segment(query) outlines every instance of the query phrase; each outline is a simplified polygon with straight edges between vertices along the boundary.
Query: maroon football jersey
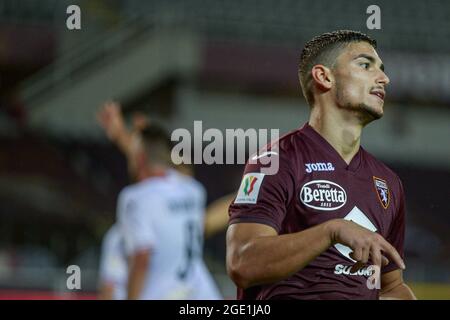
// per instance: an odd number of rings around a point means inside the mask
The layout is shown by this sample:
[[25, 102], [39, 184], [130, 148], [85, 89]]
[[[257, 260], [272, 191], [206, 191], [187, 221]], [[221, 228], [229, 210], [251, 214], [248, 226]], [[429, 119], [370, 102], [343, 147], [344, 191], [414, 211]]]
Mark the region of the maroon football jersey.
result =
[[[261, 223], [271, 226], [280, 234], [294, 233], [307, 229], [331, 219], [341, 218], [353, 221], [364, 227], [381, 235], [394, 246], [403, 258], [403, 246], [405, 226], [405, 209], [403, 188], [400, 180], [396, 174], [361, 147], [348, 165], [331, 145], [308, 124], [286, 135], [276, 143], [278, 155], [271, 154], [279, 157], [279, 171], [273, 175], [261, 173], [262, 164], [247, 164], [238, 194], [229, 210], [231, 224], [243, 222]], [[349, 256], [351, 249], [338, 243], [324, 252], [302, 269], [288, 278], [275, 283], [255, 286], [245, 290], [238, 289], [238, 299], [378, 299], [379, 290], [369, 288], [367, 281], [373, 271], [366, 266], [355, 274], [349, 272], [355, 261]], [[381, 273], [392, 271], [399, 267], [388, 257], [390, 263], [381, 269]]]

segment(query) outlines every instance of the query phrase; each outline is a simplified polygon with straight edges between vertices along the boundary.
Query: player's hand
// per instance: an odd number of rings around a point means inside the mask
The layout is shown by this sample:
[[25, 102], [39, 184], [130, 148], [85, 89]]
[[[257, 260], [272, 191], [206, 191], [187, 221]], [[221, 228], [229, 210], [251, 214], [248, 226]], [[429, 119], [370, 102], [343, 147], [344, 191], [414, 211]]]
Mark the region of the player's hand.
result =
[[120, 104], [112, 101], [107, 101], [109, 102], [104, 103], [100, 109], [97, 114], [97, 119], [99, 123], [103, 128], [105, 130], [106, 134], [110, 140], [115, 141], [122, 134], [127, 131], [123, 118]]
[[140, 132], [146, 128], [150, 126], [151, 122], [150, 118], [148, 117], [144, 114], [140, 112], [134, 112], [132, 115], [132, 130], [135, 132]]
[[354, 251], [350, 255], [351, 258], [357, 261], [350, 272], [355, 272], [368, 263], [370, 259], [373, 264], [379, 267], [386, 266], [389, 262], [388, 257], [394, 261], [400, 269], [405, 269], [405, 265], [397, 250], [379, 234], [371, 231], [353, 222], [342, 219], [333, 220], [331, 236], [332, 243], [339, 243], [349, 247]]

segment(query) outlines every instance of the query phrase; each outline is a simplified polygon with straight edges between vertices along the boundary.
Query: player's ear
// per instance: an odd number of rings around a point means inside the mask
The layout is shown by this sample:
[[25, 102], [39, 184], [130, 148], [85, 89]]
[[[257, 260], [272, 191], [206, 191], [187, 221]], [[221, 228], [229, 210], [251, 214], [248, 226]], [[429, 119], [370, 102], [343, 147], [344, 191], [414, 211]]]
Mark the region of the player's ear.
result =
[[326, 91], [330, 90], [332, 86], [333, 78], [331, 70], [327, 67], [323, 65], [319, 64], [312, 66], [312, 70], [311, 73], [315, 84], [322, 90]]

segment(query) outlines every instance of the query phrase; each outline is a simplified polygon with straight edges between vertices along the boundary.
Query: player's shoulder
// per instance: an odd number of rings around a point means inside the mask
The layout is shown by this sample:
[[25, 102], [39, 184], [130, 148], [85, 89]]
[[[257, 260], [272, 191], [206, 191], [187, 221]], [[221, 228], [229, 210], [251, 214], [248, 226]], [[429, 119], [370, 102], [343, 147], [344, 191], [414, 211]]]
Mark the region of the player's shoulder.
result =
[[[257, 162], [260, 159], [267, 156], [273, 156], [278, 157], [284, 161], [292, 160], [292, 156], [296, 154], [295, 149], [296, 145], [296, 141], [299, 135], [299, 130], [297, 129], [289, 132], [278, 138], [273, 140], [262, 148], [256, 153], [250, 155], [249, 161], [249, 163]], [[254, 160], [252, 162], [250, 160]]]
[[206, 189], [202, 183], [196, 179], [192, 177], [188, 177], [190, 178], [189, 183], [196, 191], [202, 194], [206, 194]]
[[120, 241], [121, 237], [120, 230], [117, 224], [113, 224], [107, 231], [104, 236], [103, 239], [103, 247], [105, 248], [109, 248], [113, 246], [114, 246], [114, 244]]
[[125, 200], [131, 196], [136, 193], [136, 191], [140, 188], [138, 188], [137, 184], [130, 184], [122, 188], [119, 194], [119, 199]]
[[[277, 139], [273, 140], [256, 154], [251, 155], [247, 163], [246, 172], [258, 172], [262, 171], [262, 168], [273, 168], [275, 165], [277, 174], [280, 173], [287, 173], [296, 175], [300, 172], [298, 168], [302, 167], [303, 159], [304, 141], [303, 128], [298, 128], [288, 132]], [[270, 156], [270, 163], [265, 159], [263, 159], [268, 156]]]
[[119, 232], [119, 228], [118, 228], [117, 224], [112, 224], [114, 225], [111, 225], [105, 234], [105, 238], [109, 238], [107, 239], [113, 238], [117, 236]]
[[131, 184], [123, 188], [118, 197], [126, 198], [124, 199], [131, 198], [139, 198], [143, 197], [146, 198], [150, 196], [155, 191], [161, 187], [161, 178], [157, 177], [151, 177], [133, 184]]
[[273, 156], [278, 157], [280, 166], [290, 170], [297, 168], [299, 164], [303, 163], [303, 153], [305, 149], [305, 136], [302, 128], [297, 128], [286, 133], [277, 139], [272, 141], [255, 155], [249, 159], [254, 161], [262, 157], [266, 154], [270, 154]]
[[297, 164], [302, 163], [304, 158], [304, 154], [308, 152], [309, 148], [308, 147], [309, 142], [306, 131], [308, 130], [308, 124], [306, 124], [301, 127], [295, 129], [288, 132], [279, 138], [275, 144], [279, 148], [280, 152], [280, 158], [284, 161], [289, 163], [290, 162]]
[[162, 194], [165, 192], [160, 192], [158, 183], [154, 183], [153, 177], [139, 182], [127, 186], [123, 188], [119, 194], [118, 199], [119, 209], [119, 213], [132, 212], [151, 206], [155, 206], [158, 203], [163, 200]]
[[295, 129], [290, 131], [283, 135], [276, 141], [276, 145], [278, 146], [280, 150], [284, 152], [285, 155], [289, 155], [293, 153], [297, 153], [298, 146], [302, 143], [304, 139], [303, 128], [297, 128]]
[[184, 174], [177, 171], [178, 170], [171, 169], [169, 172], [169, 176], [173, 179], [177, 181], [177, 183], [189, 184], [196, 187], [200, 187], [202, 186], [200, 182], [194, 177], [190, 175]]
[[175, 181], [178, 185], [180, 187], [186, 190], [190, 190], [191, 192], [195, 192], [201, 195], [201, 196], [205, 196], [206, 194], [206, 190], [202, 183], [195, 178], [191, 176], [180, 173], [174, 170], [171, 174]]
[[396, 172], [386, 164], [382, 161], [378, 159], [368, 151], [361, 147], [366, 163], [371, 167], [372, 167], [372, 171], [378, 178], [390, 181], [392, 183], [398, 184], [401, 185], [402, 183], [400, 178]]

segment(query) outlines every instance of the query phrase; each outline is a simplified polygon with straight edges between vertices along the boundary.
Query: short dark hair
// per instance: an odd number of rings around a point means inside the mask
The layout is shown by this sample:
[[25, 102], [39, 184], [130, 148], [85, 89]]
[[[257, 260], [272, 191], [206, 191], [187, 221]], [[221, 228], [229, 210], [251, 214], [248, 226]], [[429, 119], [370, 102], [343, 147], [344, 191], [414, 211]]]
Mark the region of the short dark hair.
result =
[[315, 37], [305, 44], [300, 57], [298, 74], [303, 94], [308, 104], [312, 107], [314, 101], [311, 88], [311, 83], [312, 77], [311, 72], [313, 65], [322, 64], [331, 68], [334, 64], [341, 50], [351, 43], [356, 42], [367, 42], [375, 48], [377, 47], [376, 41], [365, 34], [357, 31], [347, 30], [339, 30], [320, 35]]
[[169, 135], [163, 126], [153, 123], [152, 124], [143, 129], [140, 133], [144, 149], [149, 161], [152, 163], [167, 165], [171, 166], [171, 158], [172, 142]]

